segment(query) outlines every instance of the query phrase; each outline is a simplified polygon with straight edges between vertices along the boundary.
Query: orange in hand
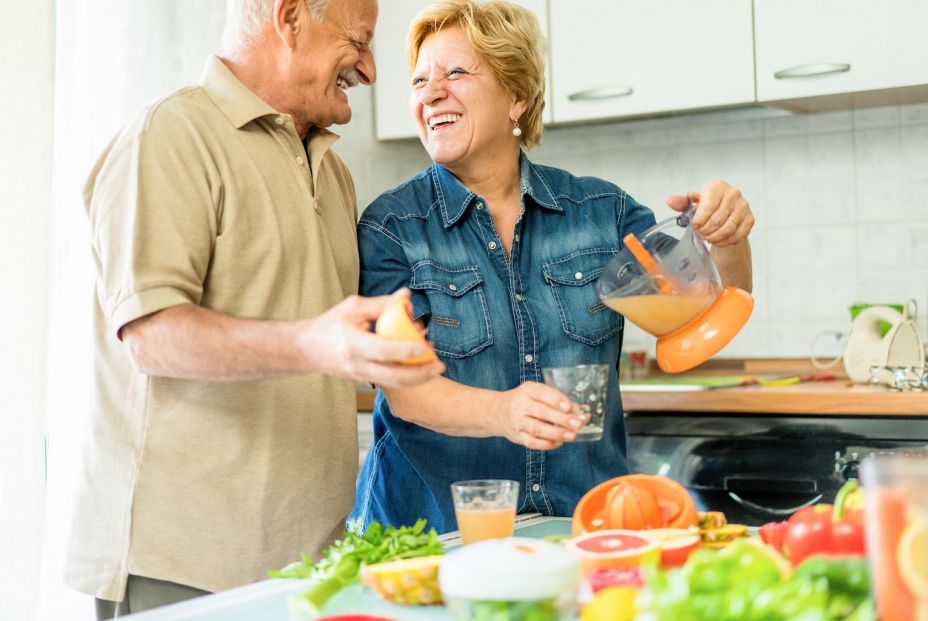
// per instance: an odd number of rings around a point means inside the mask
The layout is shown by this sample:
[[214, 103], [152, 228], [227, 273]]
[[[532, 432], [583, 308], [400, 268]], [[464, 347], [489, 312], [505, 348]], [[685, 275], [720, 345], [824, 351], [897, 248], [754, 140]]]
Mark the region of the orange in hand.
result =
[[[384, 339], [420, 342], [426, 345], [426, 340], [412, 319], [411, 310], [411, 303], [406, 295], [395, 294], [381, 312], [376, 322], [375, 333]], [[439, 360], [433, 350], [429, 348], [424, 354], [401, 361], [401, 364], [414, 365], [425, 364]]]

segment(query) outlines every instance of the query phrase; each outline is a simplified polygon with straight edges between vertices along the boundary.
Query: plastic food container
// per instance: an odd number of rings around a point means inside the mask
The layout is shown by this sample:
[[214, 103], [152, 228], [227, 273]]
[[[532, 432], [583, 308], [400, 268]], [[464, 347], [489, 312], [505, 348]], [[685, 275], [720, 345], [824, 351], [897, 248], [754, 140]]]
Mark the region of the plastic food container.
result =
[[568, 621], [576, 610], [576, 593], [580, 578], [578, 560], [561, 545], [528, 538], [509, 538], [500, 540], [489, 540], [468, 545], [446, 555], [441, 565], [439, 576], [442, 591], [451, 617], [456, 621]]

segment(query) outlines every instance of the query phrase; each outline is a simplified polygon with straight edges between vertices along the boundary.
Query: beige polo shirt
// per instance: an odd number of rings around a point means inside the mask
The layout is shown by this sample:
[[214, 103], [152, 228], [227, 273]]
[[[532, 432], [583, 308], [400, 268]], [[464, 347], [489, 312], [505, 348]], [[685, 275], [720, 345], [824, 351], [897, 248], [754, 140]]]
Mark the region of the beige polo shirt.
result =
[[242, 318], [291, 320], [316, 316], [357, 290], [359, 271], [355, 229], [356, 207], [353, 184], [345, 164], [329, 149], [338, 137], [325, 130], [312, 133], [307, 153], [288, 115], [279, 114], [242, 84], [217, 57], [210, 58], [200, 85], [182, 89], [155, 103], [113, 140], [94, 167], [85, 191], [96, 268], [95, 395], [66, 574], [67, 584], [100, 598], [121, 601], [129, 573], [216, 591], [256, 581], [305, 552], [315, 557], [340, 533], [353, 502], [358, 459], [354, 383], [317, 375], [259, 381], [216, 383], [150, 377], [133, 370], [117, 333], [127, 322], [173, 305], [191, 303]]

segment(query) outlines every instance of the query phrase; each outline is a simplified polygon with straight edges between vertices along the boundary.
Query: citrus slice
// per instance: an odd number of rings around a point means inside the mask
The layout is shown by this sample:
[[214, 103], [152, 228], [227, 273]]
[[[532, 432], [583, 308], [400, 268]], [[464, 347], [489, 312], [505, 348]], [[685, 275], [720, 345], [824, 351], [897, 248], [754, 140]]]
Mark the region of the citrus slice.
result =
[[[419, 342], [426, 343], [425, 339], [413, 321], [411, 313], [412, 307], [411, 303], [406, 295], [396, 293], [388, 302], [379, 315], [375, 325], [375, 333], [382, 338], [393, 340]], [[437, 360], [437, 356], [431, 348], [421, 355], [400, 361], [401, 364], [412, 365], [426, 364]]]
[[678, 567], [683, 565], [691, 553], [699, 548], [701, 542], [699, 532], [693, 529], [656, 529], [648, 531], [648, 534], [657, 539], [661, 552], [661, 558], [660, 562], [662, 567]]
[[599, 568], [618, 568], [637, 567], [648, 564], [656, 565], [660, 558], [660, 550], [656, 539], [642, 531], [620, 530], [604, 530], [583, 535], [570, 541], [568, 547], [580, 560], [581, 574], [586, 577]]
[[928, 518], [918, 518], [908, 524], [900, 537], [897, 547], [897, 562], [900, 575], [903, 581], [917, 599], [928, 601]]

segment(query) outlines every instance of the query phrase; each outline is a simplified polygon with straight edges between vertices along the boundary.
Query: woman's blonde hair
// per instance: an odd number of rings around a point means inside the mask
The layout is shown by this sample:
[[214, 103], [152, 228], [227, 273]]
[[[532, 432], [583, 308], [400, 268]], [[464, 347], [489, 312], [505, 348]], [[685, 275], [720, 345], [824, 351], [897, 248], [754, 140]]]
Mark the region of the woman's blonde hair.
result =
[[541, 34], [537, 18], [531, 11], [506, 1], [479, 2], [475, 0], [446, 0], [426, 7], [412, 21], [406, 43], [406, 53], [411, 71], [415, 67], [421, 45], [428, 36], [443, 29], [457, 26], [461, 28], [471, 45], [486, 62], [505, 91], [526, 104], [526, 109], [518, 121], [522, 131], [521, 143], [528, 148], [541, 143], [545, 85], [544, 60], [545, 42]]

